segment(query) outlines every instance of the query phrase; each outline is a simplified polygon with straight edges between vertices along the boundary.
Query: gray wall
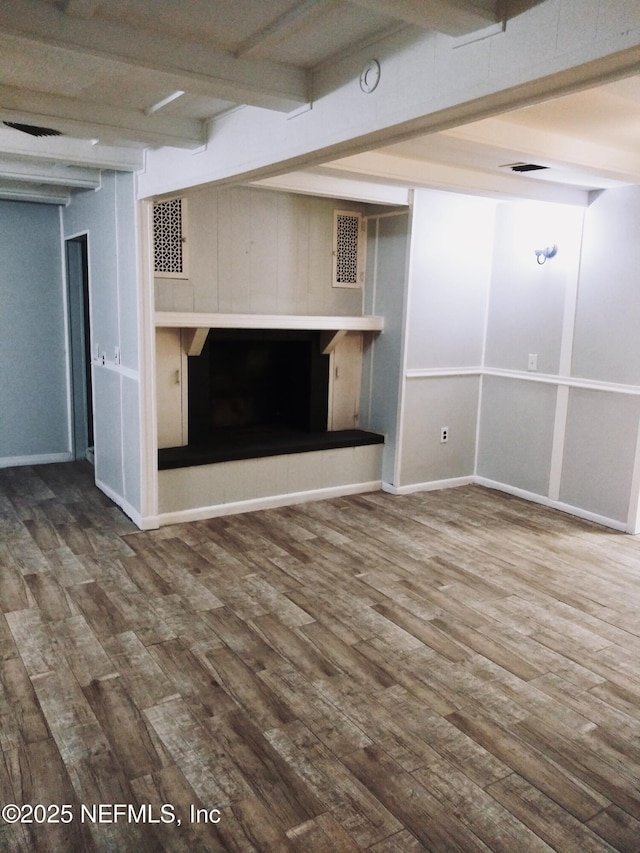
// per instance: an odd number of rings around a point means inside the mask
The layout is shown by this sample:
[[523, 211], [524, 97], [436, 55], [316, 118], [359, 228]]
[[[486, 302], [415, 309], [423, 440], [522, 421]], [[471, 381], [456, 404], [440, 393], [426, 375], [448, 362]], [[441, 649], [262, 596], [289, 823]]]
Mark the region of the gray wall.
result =
[[50, 205], [0, 201], [0, 441], [0, 466], [5, 465], [70, 458], [70, 442], [68, 406], [64, 286], [62, 272], [59, 209]]
[[141, 458], [138, 306], [139, 298], [137, 277], [136, 230], [134, 179], [129, 173], [104, 172], [101, 190], [76, 194], [63, 215], [64, 238], [87, 232], [88, 238], [93, 390], [94, 398], [95, 456], [96, 482], [127, 511], [136, 516], [141, 510]]
[[[474, 474], [476, 431], [480, 380], [478, 376], [455, 376], [407, 380], [404, 392], [402, 460], [400, 484], [405, 487], [417, 484], [469, 477]], [[448, 443], [440, 443], [440, 429], [447, 426], [449, 437]]]
[[485, 375], [483, 379], [479, 440], [478, 474], [498, 482], [539, 495], [548, 495], [551, 467], [557, 392], [555, 385]]
[[635, 396], [582, 389], [572, 389], [570, 394], [564, 445], [560, 499], [569, 505], [587, 508], [605, 517], [626, 521], [629, 510], [640, 409], [640, 398]]

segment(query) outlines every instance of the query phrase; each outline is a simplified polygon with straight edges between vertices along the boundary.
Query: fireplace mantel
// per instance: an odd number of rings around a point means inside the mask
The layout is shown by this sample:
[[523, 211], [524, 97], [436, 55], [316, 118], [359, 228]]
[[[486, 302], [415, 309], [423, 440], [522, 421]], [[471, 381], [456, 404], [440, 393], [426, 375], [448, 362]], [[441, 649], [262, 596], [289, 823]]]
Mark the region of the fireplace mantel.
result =
[[179, 312], [155, 312], [155, 328], [173, 328], [191, 330], [190, 338], [185, 341], [186, 353], [191, 356], [199, 355], [206, 340], [209, 329], [295, 330], [325, 331], [322, 343], [322, 351], [329, 354], [340, 338], [348, 331], [371, 332], [380, 333], [383, 329], [384, 317], [371, 315], [357, 316], [292, 315], [238, 314]]
[[379, 332], [383, 330], [384, 322], [383, 317], [370, 315], [360, 316], [328, 316], [245, 314], [206, 313], [184, 312], [164, 312], [160, 311], [155, 313], [155, 327], [190, 328], [274, 329], [312, 330], [329, 331], [368, 331]]

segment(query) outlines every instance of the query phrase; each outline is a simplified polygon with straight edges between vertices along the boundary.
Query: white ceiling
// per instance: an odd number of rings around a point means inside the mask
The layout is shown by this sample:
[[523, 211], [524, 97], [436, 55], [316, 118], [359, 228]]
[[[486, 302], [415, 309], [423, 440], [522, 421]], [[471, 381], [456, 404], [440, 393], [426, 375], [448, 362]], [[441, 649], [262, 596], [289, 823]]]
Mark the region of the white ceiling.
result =
[[[314, 70], [354, 49], [408, 27], [457, 35], [474, 32], [496, 21], [497, 0], [300, 0], [5, 0], [0, 5], [0, 120], [59, 130], [61, 136], [35, 137], [0, 124], [0, 197], [46, 200], [62, 204], [74, 189], [98, 186], [100, 168], [140, 169], [144, 147], [171, 146], [197, 148], [206, 138], [207, 122], [224, 111], [246, 104], [288, 113], [312, 100]], [[570, 195], [572, 191], [640, 182], [640, 78], [633, 77], [468, 125], [340, 160], [315, 171], [408, 186], [421, 185], [534, 197]], [[521, 177], [505, 167], [516, 162], [533, 162], [550, 168]], [[541, 0], [518, 0], [521, 5], [533, 5]]]
[[[437, 133], [421, 136], [370, 152], [341, 159], [314, 170], [318, 174], [373, 180], [405, 186], [427, 186], [499, 196], [515, 197], [583, 204], [588, 191], [640, 183], [640, 76], [633, 76]], [[519, 164], [535, 164], [545, 169], [516, 174], [511, 167]]]

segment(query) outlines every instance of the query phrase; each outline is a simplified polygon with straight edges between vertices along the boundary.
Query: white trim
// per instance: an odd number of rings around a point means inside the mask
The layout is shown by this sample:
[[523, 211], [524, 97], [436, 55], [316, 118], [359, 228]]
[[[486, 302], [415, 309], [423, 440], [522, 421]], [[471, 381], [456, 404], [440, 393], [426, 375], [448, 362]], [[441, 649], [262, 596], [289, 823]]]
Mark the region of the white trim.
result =
[[64, 338], [66, 370], [66, 392], [68, 448], [71, 455], [75, 457], [75, 421], [73, 383], [72, 349], [71, 334], [70, 307], [69, 280], [66, 247], [66, 240], [64, 236], [64, 223], [63, 210], [59, 207], [59, 226], [61, 255], [60, 260], [62, 288]]
[[406, 379], [422, 379], [459, 377], [472, 375], [489, 376], [554, 385], [563, 387], [640, 396], [640, 385], [618, 383], [557, 374], [544, 374], [498, 368], [474, 366], [470, 367], [437, 368], [431, 369], [410, 369], [405, 372]]
[[630, 489], [629, 509], [627, 523], [627, 532], [634, 534], [640, 533], [640, 424], [637, 433], [632, 478]]
[[458, 487], [475, 483], [475, 478], [472, 474], [471, 476], [451, 478], [407, 485], [398, 487], [386, 482], [382, 482], [382, 490], [393, 495], [405, 495], [412, 494], [417, 492], [432, 491]]
[[381, 480], [341, 486], [336, 486], [246, 500], [206, 506], [158, 514], [157, 516], [143, 519], [144, 523], [161, 526], [178, 523], [204, 520], [210, 518], [274, 508], [368, 492], [379, 491], [382, 486]]
[[460, 477], [412, 484], [398, 487], [384, 481], [381, 486], [383, 491], [393, 495], [406, 495], [419, 492], [434, 491], [474, 484], [484, 488], [491, 489], [515, 496], [527, 501], [539, 504], [594, 523], [623, 532], [633, 533], [638, 532], [625, 522], [597, 514], [576, 506], [503, 483], [475, 475]]
[[[89, 415], [91, 419], [90, 429], [93, 437], [94, 459], [94, 470], [97, 470], [97, 462], [96, 458], [99, 454], [99, 448], [96, 448], [96, 385], [94, 371], [94, 347], [97, 360], [99, 353], [99, 341], [95, 341], [94, 297], [91, 292], [95, 287], [92, 265], [92, 245], [91, 228], [87, 227], [77, 235], [85, 234], [86, 238], [87, 266], [87, 280], [86, 284], [87, 292], [89, 324], [89, 353], [90, 363], [84, 367], [90, 373], [91, 401], [86, 400], [87, 412], [87, 425], [89, 429]], [[83, 319], [83, 335], [86, 335], [86, 329]], [[73, 239], [73, 235], [66, 239]], [[84, 292], [82, 298], [84, 304]]]
[[364, 217], [365, 223], [373, 219], [379, 220], [402, 216], [406, 216], [409, 210], [409, 193], [414, 192], [411, 190], [407, 190], [407, 201], [405, 205], [402, 209], [394, 209], [383, 212], [378, 212], [371, 214], [365, 214]]
[[[375, 221], [375, 234], [373, 237], [375, 250], [373, 253], [373, 270], [365, 270], [365, 279], [368, 272], [371, 285], [371, 298], [370, 303], [372, 312], [376, 308], [377, 298], [378, 253], [379, 237], [379, 217], [374, 217]], [[368, 404], [368, 409], [366, 415], [366, 419], [367, 426], [371, 424], [372, 415], [374, 380], [374, 375], [376, 348], [376, 341], [372, 339], [370, 348], [369, 359]], [[367, 281], [363, 288], [363, 300], [366, 299], [366, 293]], [[368, 221], [367, 223], [367, 232], [368, 230]]]
[[115, 373], [125, 378], [135, 381], [139, 381], [139, 372], [131, 368], [121, 365], [114, 361], [110, 361], [105, 358], [104, 363], [101, 359], [98, 361], [93, 359], [92, 363], [93, 367], [110, 371]]
[[476, 416], [474, 453], [473, 468], [474, 474], [477, 473], [478, 467], [480, 443], [480, 436], [481, 430], [483, 394], [484, 392], [483, 384], [484, 378], [481, 372], [478, 378], [477, 403]]
[[32, 466], [73, 461], [73, 454], [69, 452], [60, 452], [62, 453], [41, 454], [7, 457], [0, 457], [0, 468], [18, 467], [25, 466]]
[[139, 306], [138, 331], [140, 438], [141, 481], [140, 486], [141, 509], [143, 518], [142, 527], [148, 522], [152, 527], [157, 527], [158, 504], [157, 431], [156, 380], [156, 349], [154, 319], [155, 298], [153, 268], [153, 240], [152, 201], [138, 201], [136, 209], [136, 232], [138, 236], [138, 258]]
[[[492, 252], [490, 265], [488, 271], [484, 304], [484, 312], [482, 328], [481, 365], [486, 365], [486, 357], [490, 311], [490, 306], [494, 268], [495, 252]], [[483, 367], [477, 368], [479, 377], [478, 382], [475, 436], [473, 470], [477, 474], [479, 458], [482, 417], [482, 409], [484, 390], [484, 376]], [[496, 226], [497, 210], [494, 206], [492, 223], [494, 247], [495, 248], [497, 224]], [[468, 375], [475, 375], [474, 368], [469, 368], [470, 372]]]
[[[81, 237], [86, 237], [87, 267], [87, 279], [86, 283], [89, 308], [89, 330], [84, 327], [84, 283], [81, 284], [80, 298], [81, 310], [81, 343], [83, 364], [85, 360], [85, 338], [87, 333], [91, 344], [93, 329], [91, 311], [91, 301], [90, 286], [91, 278], [90, 255], [90, 236], [88, 228], [69, 234], [64, 234], [64, 218], [63, 221], [63, 261], [65, 268], [67, 292], [69, 288], [67, 245], [70, 241], [74, 241]], [[91, 347], [89, 353], [91, 361], [83, 366], [89, 374], [91, 379], [91, 400], [87, 399], [87, 394], [83, 392], [83, 396], [87, 431], [87, 439], [90, 426], [95, 444], [95, 423], [93, 419], [94, 405], [93, 353]], [[75, 424], [75, 389], [72, 385], [71, 392], [71, 414], [73, 426], [71, 450], [72, 456], [75, 459], [76, 447]], [[69, 333], [70, 359], [74, 355], [71, 351], [71, 329]], [[90, 464], [95, 465], [94, 453]], [[83, 376], [82, 383], [86, 382]], [[88, 447], [87, 451], [93, 449]], [[92, 422], [89, 424], [90, 417]]]
[[585, 213], [584, 208], [581, 213], [580, 236], [578, 250], [575, 256], [575, 261], [567, 271], [564, 306], [563, 311], [563, 326], [561, 336], [561, 347], [559, 361], [559, 369], [562, 374], [567, 375], [571, 373], [579, 285], [581, 272], [581, 263], [583, 251], [584, 225]]
[[548, 489], [550, 499], [559, 500], [564, 452], [564, 448], [569, 401], [569, 387], [560, 384], [557, 389], [556, 405], [553, 434], [550, 470]]
[[600, 515], [578, 507], [512, 486], [485, 478], [476, 476], [473, 482], [483, 487], [503, 492], [553, 509], [623, 532], [627, 532], [627, 526], [626, 522]]
[[130, 507], [123, 505], [120, 499], [99, 483], [97, 484], [143, 531], [176, 523], [199, 521], [211, 518], [275, 508], [326, 499], [382, 490], [396, 496], [474, 485], [498, 491], [622, 532], [636, 533], [624, 522], [594, 513], [572, 505], [489, 479], [472, 475], [472, 476], [452, 478], [397, 487], [387, 482], [377, 481], [284, 494], [255, 499], [205, 506], [141, 517]]
[[406, 392], [406, 378], [408, 359], [409, 320], [413, 293], [415, 258], [414, 248], [416, 239], [414, 222], [415, 200], [415, 192], [411, 189], [408, 216], [407, 238], [404, 261], [404, 276], [402, 296], [403, 300], [403, 309], [401, 321], [401, 338], [400, 371], [398, 393], [398, 403], [396, 419], [396, 435], [393, 478], [397, 484], [401, 481], [404, 444], [405, 402]]
[[[113, 185], [113, 222], [115, 249], [115, 291], [117, 338], [117, 359], [114, 351], [113, 356], [113, 361], [110, 365], [107, 357], [103, 366], [116, 369], [119, 374], [122, 353], [121, 316], [121, 301], [120, 297], [121, 283], [121, 266], [119, 232], [118, 223], [120, 206], [119, 205], [119, 182], [117, 173], [112, 173]], [[125, 500], [124, 495], [127, 490], [127, 475], [125, 467], [124, 445], [125, 427], [123, 407], [123, 395], [122, 380], [120, 376], [118, 380], [120, 450], [120, 479], [123, 495], [121, 500]]]
[[529, 372], [492, 368], [484, 368], [482, 372], [486, 375], [523, 380], [590, 390], [626, 394], [640, 396], [640, 385], [632, 385], [560, 375], [546, 374], [538, 374]]
[[444, 378], [462, 376], [475, 376], [482, 375], [485, 371], [481, 366], [475, 367], [462, 367], [440, 368], [413, 368], [405, 370], [405, 377], [407, 380], [427, 378]]
[[126, 499], [104, 483], [96, 478], [95, 485], [111, 500], [125, 513], [138, 528], [141, 528], [143, 520], [141, 513], [130, 504]]

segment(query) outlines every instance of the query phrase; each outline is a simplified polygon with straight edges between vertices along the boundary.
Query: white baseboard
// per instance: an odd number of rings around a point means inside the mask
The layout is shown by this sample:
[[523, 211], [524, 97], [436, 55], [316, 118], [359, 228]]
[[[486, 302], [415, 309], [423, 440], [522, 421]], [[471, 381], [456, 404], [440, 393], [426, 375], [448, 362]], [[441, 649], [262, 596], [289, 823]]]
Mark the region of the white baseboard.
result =
[[325, 499], [382, 490], [393, 495], [406, 495], [423, 491], [432, 491], [474, 484], [499, 491], [623, 532], [629, 532], [626, 523], [604, 516], [509, 485], [478, 476], [466, 476], [414, 484], [398, 487], [386, 482], [377, 481], [291, 493], [162, 513], [157, 516], [144, 517], [98, 482], [97, 484], [143, 531], [171, 524], [204, 520], [217, 517], [274, 508]]
[[119, 495], [112, 489], [102, 482], [96, 479], [95, 485], [121, 509], [140, 529], [150, 529], [142, 527], [144, 520], [140, 512], [126, 501], [126, 499]]
[[73, 461], [72, 453], [66, 452], [65, 453], [47, 454], [42, 454], [8, 457], [0, 457], [0, 468], [27, 466], [33, 466]]
[[473, 484], [503, 492], [577, 517], [622, 532], [631, 532], [626, 522], [611, 518], [541, 495], [486, 478], [473, 475], [472, 476], [446, 479], [413, 484], [397, 487], [385, 482], [382, 483], [382, 490], [395, 495], [405, 495], [425, 491], [431, 491]]
[[628, 532], [627, 523], [619, 520], [600, 515], [578, 507], [512, 486], [485, 478], [476, 476], [473, 481], [479, 485], [519, 497], [525, 500], [545, 506], [622, 532]]
[[283, 494], [221, 504], [199, 507], [171, 512], [161, 513], [156, 517], [142, 519], [141, 528], [145, 529], [177, 523], [203, 520], [222, 516], [275, 508], [314, 501], [381, 490], [382, 484], [380, 480], [361, 483], [317, 489], [301, 492]]
[[466, 477], [458, 477], [420, 483], [397, 487], [385, 482], [382, 483], [382, 490], [391, 494], [398, 495], [404, 495], [426, 491], [431, 491], [456, 487], [472, 484], [476, 479], [472, 476]]

